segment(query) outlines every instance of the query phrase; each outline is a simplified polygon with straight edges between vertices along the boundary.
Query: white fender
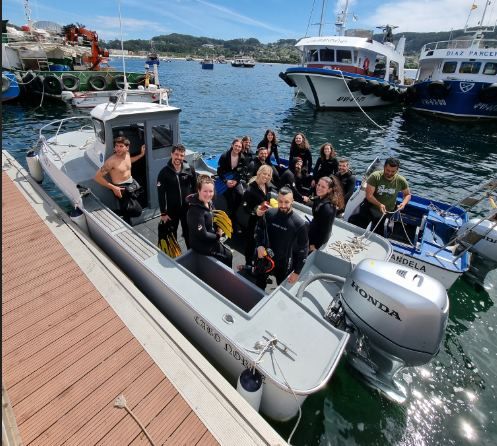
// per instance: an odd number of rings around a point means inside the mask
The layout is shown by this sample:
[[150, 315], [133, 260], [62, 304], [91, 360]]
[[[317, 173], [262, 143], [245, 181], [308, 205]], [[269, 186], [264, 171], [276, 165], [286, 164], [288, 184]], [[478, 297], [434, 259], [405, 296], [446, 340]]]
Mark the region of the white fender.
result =
[[37, 153], [33, 150], [29, 150], [26, 155], [26, 159], [30, 175], [36, 182], [41, 183], [44, 177], [42, 168]]
[[262, 396], [263, 388], [263, 383], [262, 376], [257, 370], [245, 369], [240, 375], [238, 379], [237, 388], [237, 392], [241, 394], [250, 405], [258, 412], [260, 405]]

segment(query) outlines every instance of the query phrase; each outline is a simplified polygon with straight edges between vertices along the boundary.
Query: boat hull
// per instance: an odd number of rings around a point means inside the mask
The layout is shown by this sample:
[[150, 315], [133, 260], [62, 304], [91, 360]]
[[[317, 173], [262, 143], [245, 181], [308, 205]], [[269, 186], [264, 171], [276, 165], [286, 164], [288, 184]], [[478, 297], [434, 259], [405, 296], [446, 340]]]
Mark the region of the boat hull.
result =
[[20, 92], [20, 88], [16, 77], [14, 73], [7, 71], [2, 71], [2, 89], [1, 102], [4, 102], [15, 99], [19, 96]]
[[453, 120], [493, 120], [497, 119], [497, 101], [489, 102], [484, 102], [480, 100], [481, 90], [488, 88], [491, 84], [483, 82], [471, 82], [459, 80], [444, 80], [442, 85], [439, 81], [437, 89], [433, 88], [434, 84], [429, 81], [421, 82], [411, 86], [413, 99], [411, 108], [419, 112]]
[[349, 91], [347, 83], [353, 79], [363, 79], [367, 82], [375, 82], [380, 85], [389, 85], [388, 83], [368, 76], [362, 76], [352, 73], [348, 73], [337, 70], [318, 68], [290, 68], [284, 73], [305, 96], [312, 105], [318, 109], [357, 109], [358, 104], [363, 108], [368, 108], [392, 105], [396, 100], [387, 100], [377, 95], [372, 91], [366, 95], [360, 90], [353, 92]]

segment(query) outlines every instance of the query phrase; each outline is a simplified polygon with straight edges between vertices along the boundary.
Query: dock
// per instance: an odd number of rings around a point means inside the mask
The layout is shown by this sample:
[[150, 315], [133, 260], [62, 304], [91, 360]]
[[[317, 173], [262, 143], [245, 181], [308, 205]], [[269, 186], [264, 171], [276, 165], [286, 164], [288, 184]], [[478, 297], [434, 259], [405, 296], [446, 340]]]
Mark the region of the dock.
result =
[[2, 444], [6, 446], [29, 445], [139, 445], [285, 445], [285, 441], [236, 391], [225, 379], [155, 307], [91, 240], [71, 221], [67, 215], [6, 151], [2, 151]]

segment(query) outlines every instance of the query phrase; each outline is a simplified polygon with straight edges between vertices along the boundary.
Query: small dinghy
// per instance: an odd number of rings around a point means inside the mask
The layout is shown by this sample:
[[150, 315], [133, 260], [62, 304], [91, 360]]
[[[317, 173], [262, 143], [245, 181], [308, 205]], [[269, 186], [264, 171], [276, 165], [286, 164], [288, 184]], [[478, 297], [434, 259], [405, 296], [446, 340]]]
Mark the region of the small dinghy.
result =
[[[391, 244], [376, 234], [364, 235], [362, 230], [344, 221], [336, 221], [330, 240], [318, 251], [309, 256], [298, 281], [292, 285], [285, 281], [268, 294], [217, 260], [189, 250], [172, 259], [157, 247], [159, 211], [156, 181], [158, 173], [170, 158], [172, 146], [180, 141], [179, 126], [180, 109], [167, 105], [136, 103], [97, 105], [88, 118], [70, 118], [52, 123], [41, 129], [38, 150], [29, 154], [30, 172], [41, 182], [43, 172], [48, 175], [74, 206], [80, 226], [137, 285], [150, 300], [235, 384], [240, 376], [241, 385], [247, 380], [246, 369], [255, 370], [261, 377], [253, 387], [262, 391], [259, 409], [269, 417], [283, 422], [296, 415], [307, 396], [319, 391], [328, 383], [344, 352], [369, 383], [396, 401], [403, 401], [409, 393], [395, 380], [395, 374], [405, 366], [414, 366], [428, 362], [437, 354], [447, 321], [449, 303], [445, 289], [439, 282], [420, 272], [388, 262], [392, 254]], [[147, 149], [144, 157], [132, 166], [132, 175], [142, 186], [145, 192], [139, 197], [143, 212], [128, 224], [112, 210], [119, 208], [113, 193], [93, 180], [95, 173], [113, 152], [113, 139], [119, 135], [131, 140], [131, 157], [145, 142]], [[197, 152], [186, 151], [186, 159], [198, 173], [213, 173]], [[295, 211], [310, 215], [310, 209], [296, 204]]]

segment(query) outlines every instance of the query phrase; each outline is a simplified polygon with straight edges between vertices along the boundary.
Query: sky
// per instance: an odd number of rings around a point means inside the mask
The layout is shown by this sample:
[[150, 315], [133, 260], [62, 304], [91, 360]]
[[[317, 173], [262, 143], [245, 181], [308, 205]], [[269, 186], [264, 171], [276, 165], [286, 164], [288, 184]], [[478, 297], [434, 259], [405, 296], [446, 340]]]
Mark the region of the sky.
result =
[[[296, 39], [309, 35], [317, 35], [322, 5], [321, 0], [90, 0], [76, 1], [54, 0], [28, 0], [32, 21], [50, 20], [60, 24], [79, 23], [96, 32], [102, 40], [120, 39], [119, 10], [121, 11], [122, 34], [124, 40], [135, 39], [149, 39], [155, 36], [176, 33], [216, 38], [225, 40], [254, 37], [264, 43], [275, 42], [280, 39]], [[349, 0], [347, 27], [373, 29], [377, 26], [386, 24], [397, 25], [396, 33], [409, 32], [447, 31], [464, 27], [473, 3], [478, 6], [470, 13], [470, 25], [480, 18], [486, 1], [490, 1], [484, 23], [495, 23], [497, 16], [497, 0]], [[2, 0], [2, 17], [17, 25], [27, 24], [23, 0]], [[336, 12], [343, 9], [345, 0], [330, 1], [326, 5], [324, 34], [333, 35]]]

